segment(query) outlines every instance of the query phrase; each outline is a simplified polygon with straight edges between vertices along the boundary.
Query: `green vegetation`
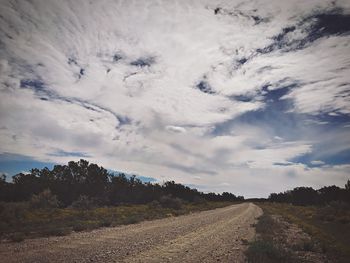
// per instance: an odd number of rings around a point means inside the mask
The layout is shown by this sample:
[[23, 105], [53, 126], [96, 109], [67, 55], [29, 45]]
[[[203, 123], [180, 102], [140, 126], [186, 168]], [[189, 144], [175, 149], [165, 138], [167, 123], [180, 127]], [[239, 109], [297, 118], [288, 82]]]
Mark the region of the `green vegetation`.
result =
[[348, 180], [344, 188], [341, 188], [335, 185], [323, 187], [317, 190], [310, 187], [297, 187], [292, 190], [287, 191], [279, 193], [273, 193], [269, 195], [268, 201], [282, 203], [289, 203], [295, 205], [325, 205], [330, 203], [334, 201], [350, 203], [350, 180]]
[[[280, 215], [288, 221], [297, 225], [310, 235], [313, 241], [314, 242], [305, 242], [301, 244], [303, 250], [313, 250], [315, 243], [319, 244], [323, 253], [324, 253], [334, 262], [347, 262], [350, 257], [350, 207], [348, 203], [341, 202], [331, 202], [324, 206], [297, 206], [289, 204], [269, 203], [263, 203], [259, 204], [267, 215]], [[264, 226], [269, 230], [269, 225], [267, 224]], [[257, 227], [257, 231], [259, 234], [259, 230]]]
[[[286, 249], [281, 248], [276, 241], [276, 236], [281, 236], [284, 231], [278, 228], [272, 221], [268, 224], [264, 223], [268, 217], [277, 215], [281, 216], [289, 222], [298, 226], [311, 237], [311, 240], [305, 240], [292, 246], [289, 250], [292, 254], [296, 251], [314, 251], [319, 250], [329, 258], [333, 262], [347, 262], [350, 257], [350, 218], [350, 181], [348, 180], [344, 188], [334, 186], [327, 186], [316, 190], [310, 187], [299, 187], [283, 192], [270, 194], [269, 199], [255, 199], [264, 210], [264, 215], [259, 221], [257, 225], [258, 240], [252, 243], [247, 252], [248, 258], [253, 262], [278, 262], [278, 259]], [[254, 258], [263, 257], [258, 260]]]
[[102, 227], [106, 227], [137, 223], [141, 221], [181, 215], [197, 211], [207, 210], [225, 206], [232, 204], [232, 202], [212, 202], [190, 203], [177, 198], [172, 199], [169, 197], [165, 197], [160, 202], [156, 201], [146, 204], [112, 206], [106, 207], [98, 207], [86, 206], [85, 199], [79, 200], [79, 206], [75, 205], [67, 208], [41, 207], [33, 208], [31, 202], [10, 203], [0, 202], [0, 238], [10, 240], [16, 242], [20, 242], [26, 238], [30, 238], [44, 236], [57, 236], [66, 235], [74, 231], [86, 231]]
[[60, 235], [66, 235], [74, 231], [90, 230], [95, 228], [137, 223], [141, 221], [180, 215], [192, 212], [211, 209], [228, 205], [235, 201], [241, 201], [245, 198], [226, 192], [220, 194], [199, 192], [198, 190], [170, 181], [160, 184], [144, 183], [134, 176], [128, 177], [122, 173], [116, 174], [109, 172], [102, 167], [84, 160], [77, 162], [70, 162], [66, 165], [57, 165], [51, 170], [45, 168], [41, 170], [33, 169], [27, 174], [20, 173], [13, 177], [13, 182], [7, 182], [4, 174], [0, 178], [0, 239], [7, 239], [17, 242], [29, 237]]
[[[129, 204], [145, 204], [155, 201], [162, 201], [159, 199], [170, 197], [171, 202], [176, 206], [177, 199], [189, 202], [197, 202], [197, 200], [216, 201], [241, 201], [245, 198], [226, 192], [221, 194], [209, 193], [204, 193], [173, 181], [168, 181], [161, 185], [156, 183], [144, 183], [135, 176], [129, 177], [122, 173], [113, 173], [108, 171], [102, 167], [84, 160], [76, 162], [72, 161], [65, 165], [55, 165], [51, 171], [47, 168], [41, 169], [33, 169], [28, 173], [25, 174], [21, 173], [14, 176], [12, 182], [7, 182], [4, 175], [0, 176], [0, 201], [9, 202], [21, 202], [31, 200], [33, 207], [67, 207], [72, 205], [84, 208], [90, 207], [111, 206]], [[51, 199], [43, 198], [46, 195], [51, 195]]]
[[276, 242], [275, 237], [280, 234], [280, 225], [275, 222], [268, 213], [264, 212], [263, 216], [260, 216], [256, 225], [257, 239], [250, 243], [248, 248], [246, 252], [247, 262], [252, 263], [265, 263], [296, 262], [292, 254], [284, 248], [283, 248], [279, 242]]

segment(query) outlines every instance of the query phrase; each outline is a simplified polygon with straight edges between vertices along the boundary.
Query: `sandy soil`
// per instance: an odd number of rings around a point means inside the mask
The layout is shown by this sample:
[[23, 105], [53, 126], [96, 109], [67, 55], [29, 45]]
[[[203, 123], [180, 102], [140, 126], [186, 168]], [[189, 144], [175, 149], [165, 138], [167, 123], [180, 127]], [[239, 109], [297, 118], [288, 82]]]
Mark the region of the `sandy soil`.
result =
[[295, 254], [300, 262], [311, 263], [329, 263], [334, 261], [328, 259], [326, 255], [322, 251], [320, 244], [312, 241], [312, 238], [299, 227], [297, 225], [287, 222], [282, 216], [276, 215], [271, 216], [279, 226], [279, 234], [274, 237], [276, 243], [282, 244], [282, 247], [288, 251], [290, 251]]
[[255, 234], [253, 225], [257, 217], [262, 214], [262, 210], [254, 204], [246, 203], [182, 216], [143, 222], [138, 224], [109, 228], [98, 229], [90, 232], [74, 233], [68, 236], [33, 239], [18, 243], [0, 243], [0, 262], [203, 262], [244, 262], [244, 251], [247, 241], [251, 240]]

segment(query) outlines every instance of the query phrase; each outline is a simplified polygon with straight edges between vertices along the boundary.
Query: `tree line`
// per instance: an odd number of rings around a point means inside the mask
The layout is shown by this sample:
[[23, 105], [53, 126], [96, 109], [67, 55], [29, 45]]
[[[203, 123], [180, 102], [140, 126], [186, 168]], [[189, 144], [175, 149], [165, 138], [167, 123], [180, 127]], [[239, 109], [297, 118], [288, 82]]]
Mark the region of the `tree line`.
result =
[[148, 203], [156, 200], [160, 200], [162, 197], [175, 198], [190, 202], [207, 201], [243, 201], [244, 197], [225, 192], [221, 194], [211, 193], [204, 193], [173, 181], [168, 181], [162, 184], [154, 183], [144, 183], [135, 176], [128, 177], [123, 173], [113, 173], [98, 165], [82, 159], [76, 162], [71, 161], [66, 165], [55, 165], [52, 170], [47, 168], [39, 169], [33, 169], [28, 173], [20, 173], [12, 177], [12, 182], [7, 182], [5, 174], [0, 177], [0, 201], [13, 202], [28, 201], [34, 196], [46, 191], [49, 191], [58, 198], [60, 206], [65, 207], [72, 205], [75, 201], [83, 199], [88, 199], [98, 205], [140, 204]]
[[290, 203], [294, 205], [324, 205], [336, 201], [350, 203], [350, 180], [348, 180], [343, 189], [335, 185], [323, 187], [317, 190], [316, 190], [311, 187], [299, 187], [284, 192], [278, 193], [273, 193], [268, 196], [268, 201], [284, 203]]

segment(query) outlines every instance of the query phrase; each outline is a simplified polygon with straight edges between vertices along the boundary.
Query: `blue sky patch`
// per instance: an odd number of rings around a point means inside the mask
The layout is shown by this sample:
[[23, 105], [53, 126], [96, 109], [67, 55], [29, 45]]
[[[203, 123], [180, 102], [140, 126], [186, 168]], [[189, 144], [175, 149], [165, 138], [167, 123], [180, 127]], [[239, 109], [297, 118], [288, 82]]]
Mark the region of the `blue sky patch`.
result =
[[4, 153], [0, 155], [0, 171], [1, 173], [5, 173], [9, 176], [7, 176], [7, 180], [8, 180], [13, 176], [19, 173], [24, 172], [29, 172], [32, 168], [36, 168], [41, 169], [47, 167], [51, 170], [56, 163], [38, 161], [26, 156], [14, 154]]

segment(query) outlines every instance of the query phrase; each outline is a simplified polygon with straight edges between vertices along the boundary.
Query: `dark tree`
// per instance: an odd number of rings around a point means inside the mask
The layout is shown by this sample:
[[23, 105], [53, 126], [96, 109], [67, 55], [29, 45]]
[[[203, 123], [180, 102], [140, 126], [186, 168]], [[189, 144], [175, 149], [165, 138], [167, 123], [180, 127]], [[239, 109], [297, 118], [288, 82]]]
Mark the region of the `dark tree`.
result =
[[182, 184], [178, 184], [173, 181], [166, 182], [162, 185], [148, 183], [144, 183], [135, 176], [128, 176], [122, 173], [117, 174], [111, 173], [102, 167], [84, 160], [76, 162], [72, 161], [65, 165], [55, 165], [51, 171], [47, 168], [41, 169], [33, 169], [27, 174], [20, 173], [13, 177], [12, 183], [7, 183], [3, 175], [0, 179], [0, 200], [5, 201], [27, 201], [48, 189], [53, 196], [57, 196], [58, 203], [63, 206], [76, 205], [88, 201], [96, 205], [142, 204], [148, 203], [155, 200], [160, 201], [164, 197], [178, 199], [189, 202], [199, 202], [199, 200], [222, 201], [244, 201], [243, 197], [237, 197], [233, 194], [226, 192], [221, 195], [213, 193], [205, 194]]

